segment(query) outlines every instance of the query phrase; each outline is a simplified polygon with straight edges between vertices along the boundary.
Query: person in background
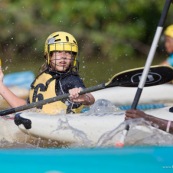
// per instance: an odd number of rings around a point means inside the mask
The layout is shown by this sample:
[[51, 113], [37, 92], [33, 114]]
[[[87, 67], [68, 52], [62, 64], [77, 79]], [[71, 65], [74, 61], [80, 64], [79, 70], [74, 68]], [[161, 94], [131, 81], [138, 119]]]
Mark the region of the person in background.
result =
[[132, 110], [127, 110], [125, 113], [125, 120], [127, 120], [137, 118], [142, 118], [147, 121], [151, 123], [151, 125], [155, 126], [156, 124], [158, 127], [158, 128], [169, 133], [173, 134], [173, 125], [172, 121], [170, 121], [159, 118], [153, 116], [145, 113], [142, 111], [138, 110], [134, 110], [130, 109]]
[[0, 93], [3, 98], [8, 102], [11, 107], [16, 107], [28, 104], [29, 103], [35, 102], [68, 93], [70, 94], [69, 98], [58, 101], [44, 105], [39, 107], [44, 113], [54, 114], [63, 112], [70, 113], [75, 113], [80, 112], [84, 105], [89, 105], [94, 104], [95, 100], [91, 93], [84, 94], [79, 96], [80, 91], [85, 88], [84, 84], [78, 73], [79, 67], [77, 59], [78, 51], [78, 45], [76, 40], [70, 33], [58, 31], [53, 33], [46, 39], [44, 51], [44, 56], [46, 61], [42, 67], [40, 73], [36, 78], [31, 85], [31, 88], [29, 92], [29, 96], [28, 101], [18, 97], [7, 88], [3, 83], [3, 77], [4, 75], [0, 67]]
[[[137, 118], [142, 118], [149, 122], [153, 125], [157, 125], [159, 129], [173, 134], [173, 125], [172, 121], [169, 121], [155, 117], [151, 115], [149, 115], [142, 111], [138, 110], [134, 110], [130, 109], [132, 110], [127, 110], [125, 114], [125, 120], [127, 120]], [[169, 55], [169, 56], [166, 60], [161, 63], [163, 65], [173, 66], [173, 24], [166, 28], [164, 32], [165, 40], [165, 47], [166, 51]]]
[[165, 39], [165, 44], [164, 42], [166, 51], [169, 55], [169, 56], [166, 60], [161, 63], [162, 65], [166, 65], [173, 66], [173, 24], [169, 26], [165, 29], [164, 33]]

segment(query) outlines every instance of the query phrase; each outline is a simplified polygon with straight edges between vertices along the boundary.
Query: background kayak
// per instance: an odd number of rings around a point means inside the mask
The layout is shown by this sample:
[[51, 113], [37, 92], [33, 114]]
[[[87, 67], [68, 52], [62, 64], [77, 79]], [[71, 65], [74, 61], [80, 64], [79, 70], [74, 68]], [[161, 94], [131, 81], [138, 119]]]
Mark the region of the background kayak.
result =
[[35, 77], [34, 73], [31, 71], [20, 71], [22, 72], [18, 72], [7, 74], [5, 75], [3, 80], [4, 84], [8, 87], [14, 87], [14, 86], [16, 87], [29, 89], [31, 84], [33, 81]]
[[[92, 93], [96, 99], [96, 100], [101, 99], [105, 99], [110, 101], [116, 105], [131, 105], [133, 101], [137, 88], [133, 87], [114, 87], [112, 88], [108, 88], [101, 91], [96, 91]], [[142, 94], [139, 101], [139, 104], [158, 103], [168, 103], [173, 102], [173, 85], [171, 84], [163, 84], [161, 85], [152, 86], [148, 87], [144, 87], [143, 90]]]

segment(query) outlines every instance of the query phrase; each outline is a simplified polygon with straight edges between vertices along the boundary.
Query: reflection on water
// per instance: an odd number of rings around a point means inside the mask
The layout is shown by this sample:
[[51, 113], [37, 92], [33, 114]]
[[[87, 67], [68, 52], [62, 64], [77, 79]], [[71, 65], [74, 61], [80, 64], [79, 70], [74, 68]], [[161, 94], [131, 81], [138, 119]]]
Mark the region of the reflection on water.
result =
[[10, 142], [5, 140], [1, 140], [0, 143], [0, 148], [38, 148], [38, 147], [31, 144], [26, 143], [14, 142]]

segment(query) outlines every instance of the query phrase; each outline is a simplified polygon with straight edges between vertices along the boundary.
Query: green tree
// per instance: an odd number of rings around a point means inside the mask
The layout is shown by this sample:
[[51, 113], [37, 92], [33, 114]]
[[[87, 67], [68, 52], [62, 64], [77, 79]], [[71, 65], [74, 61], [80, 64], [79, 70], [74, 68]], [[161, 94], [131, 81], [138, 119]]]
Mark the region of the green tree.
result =
[[[151, 1], [141, 0], [98, 0], [94, 1], [90, 0], [85, 1], [73, 0], [32, 0], [28, 1], [20, 0], [7, 0], [5, 1], [0, 1], [0, 18], [1, 30], [0, 35], [1, 55], [8, 58], [19, 57], [21, 61], [31, 57], [38, 59], [43, 58], [43, 50], [44, 42], [49, 34], [58, 30], [63, 30], [71, 33], [75, 36], [79, 43], [80, 52], [80, 56], [89, 59], [103, 58], [109, 60], [115, 60], [122, 57], [127, 56], [127, 57], [134, 56], [146, 55], [150, 46], [164, 5], [164, 1], [150, 0]], [[169, 24], [172, 16], [168, 15], [167, 23]]]

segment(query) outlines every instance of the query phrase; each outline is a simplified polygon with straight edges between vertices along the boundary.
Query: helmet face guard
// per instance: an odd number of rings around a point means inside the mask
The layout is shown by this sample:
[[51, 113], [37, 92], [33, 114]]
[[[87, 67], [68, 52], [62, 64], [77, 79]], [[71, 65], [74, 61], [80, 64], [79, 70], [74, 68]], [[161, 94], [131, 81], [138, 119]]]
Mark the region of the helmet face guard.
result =
[[45, 43], [45, 49], [44, 54], [46, 58], [47, 63], [49, 66], [50, 56], [51, 52], [58, 51], [67, 51], [72, 53], [73, 55], [74, 61], [73, 59], [72, 67], [74, 67], [78, 68], [77, 63], [78, 46], [76, 41], [74, 37], [70, 34], [65, 32], [56, 32], [52, 34], [47, 38], [47, 39]]

